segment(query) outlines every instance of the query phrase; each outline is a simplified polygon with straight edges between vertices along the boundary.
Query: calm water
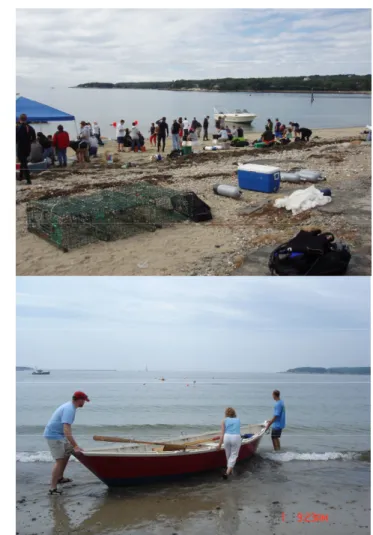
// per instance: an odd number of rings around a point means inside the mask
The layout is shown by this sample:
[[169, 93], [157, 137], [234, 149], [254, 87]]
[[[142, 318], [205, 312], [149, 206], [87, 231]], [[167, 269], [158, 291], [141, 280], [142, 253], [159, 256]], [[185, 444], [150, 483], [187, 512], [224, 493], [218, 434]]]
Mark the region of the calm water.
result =
[[[314, 128], [332, 128], [371, 125], [371, 96], [355, 95], [315, 95], [315, 101], [311, 106], [309, 94], [271, 94], [174, 92], [151, 90], [134, 90], [74, 89], [57, 87], [53, 90], [45, 87], [22, 87], [16, 89], [24, 96], [44, 103], [76, 116], [77, 123], [81, 120], [100, 122], [102, 136], [115, 137], [115, 130], [110, 124], [123, 118], [130, 127], [131, 121], [138, 120], [142, 132], [147, 134], [150, 124], [163, 116], [167, 117], [169, 124], [175, 117], [186, 116], [191, 119], [195, 116], [201, 121], [206, 114], [213, 118], [213, 106], [223, 106], [228, 109], [245, 108], [258, 116], [250, 129], [254, 131], [261, 131], [268, 118], [279, 118], [281, 122], [297, 121], [303, 126]], [[54, 133], [56, 124], [43, 126], [43, 133]], [[75, 126], [66, 122], [65, 127], [71, 134], [75, 134]]]
[[[94, 372], [52, 371], [51, 376], [32, 376], [30, 372], [17, 372], [17, 458], [18, 462], [51, 461], [42, 435], [44, 427], [55, 408], [70, 398], [74, 390], [81, 389], [87, 392], [92, 400], [82, 410], [78, 410], [74, 426], [74, 433], [82, 447], [93, 446], [92, 435], [97, 434], [118, 435], [142, 439], [152, 439], [162, 437], [174, 437], [195, 432], [218, 429], [226, 406], [231, 405], [236, 408], [243, 423], [259, 423], [271, 417], [273, 404], [271, 393], [274, 388], [280, 389], [287, 408], [287, 429], [283, 436], [282, 461], [301, 459], [315, 460], [341, 458], [352, 459], [359, 453], [370, 449], [370, 378], [366, 376], [339, 376], [275, 374], [218, 374], [196, 373], [192, 375], [173, 372]], [[261, 446], [261, 454], [272, 456], [269, 437], [265, 437]], [[158, 379], [163, 376], [167, 379], [163, 383]]]

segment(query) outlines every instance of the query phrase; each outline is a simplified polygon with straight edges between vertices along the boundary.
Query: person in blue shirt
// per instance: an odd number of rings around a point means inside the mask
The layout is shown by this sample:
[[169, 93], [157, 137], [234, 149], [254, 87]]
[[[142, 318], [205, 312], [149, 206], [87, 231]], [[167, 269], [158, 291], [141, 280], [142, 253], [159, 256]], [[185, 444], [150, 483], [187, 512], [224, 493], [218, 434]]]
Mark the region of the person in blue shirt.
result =
[[241, 438], [240, 419], [236, 417], [236, 412], [232, 407], [228, 407], [225, 411], [225, 418], [222, 422], [221, 427], [221, 434], [219, 443], [216, 449], [220, 450], [224, 441], [224, 446], [227, 462], [227, 467], [226, 472], [222, 475], [225, 480], [232, 472], [237, 460], [242, 442]]
[[273, 390], [272, 396], [275, 402], [274, 405], [274, 415], [272, 419], [267, 423], [266, 430], [272, 425], [272, 431], [271, 436], [274, 449], [276, 451], [280, 450], [280, 439], [282, 432], [286, 425], [285, 410], [285, 406], [283, 400], [280, 399], [280, 390]]
[[48, 445], [55, 462], [52, 472], [51, 485], [49, 492], [51, 495], [63, 493], [57, 487], [58, 482], [60, 484], [71, 482], [73, 480], [63, 477], [65, 469], [72, 453], [78, 453], [82, 450], [76, 442], [73, 436], [71, 427], [75, 419], [76, 408], [83, 408], [86, 401], [90, 401], [87, 395], [84, 392], [78, 391], [73, 394], [72, 400], [62, 405], [56, 409], [46, 426], [44, 432], [44, 437], [47, 441]]

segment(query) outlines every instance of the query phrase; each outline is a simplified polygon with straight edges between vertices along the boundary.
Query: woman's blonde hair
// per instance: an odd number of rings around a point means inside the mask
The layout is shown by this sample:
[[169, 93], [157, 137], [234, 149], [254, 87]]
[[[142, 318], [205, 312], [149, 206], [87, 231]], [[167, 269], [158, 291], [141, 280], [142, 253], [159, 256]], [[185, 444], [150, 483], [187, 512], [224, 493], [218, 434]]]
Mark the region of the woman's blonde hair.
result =
[[225, 411], [225, 415], [226, 417], [235, 418], [236, 416], [236, 412], [234, 408], [230, 407], [227, 407]]

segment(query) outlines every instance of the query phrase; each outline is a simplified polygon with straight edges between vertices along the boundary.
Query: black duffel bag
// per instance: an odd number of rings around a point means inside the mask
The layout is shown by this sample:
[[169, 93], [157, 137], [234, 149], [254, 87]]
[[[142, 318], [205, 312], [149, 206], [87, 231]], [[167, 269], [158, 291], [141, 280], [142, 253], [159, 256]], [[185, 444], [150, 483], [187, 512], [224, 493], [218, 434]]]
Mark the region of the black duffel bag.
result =
[[171, 197], [171, 202], [174, 210], [182, 214], [190, 219], [195, 222], [207, 221], [212, 219], [211, 209], [208, 205], [193, 192], [187, 192]]
[[279, 246], [271, 253], [268, 265], [272, 275], [287, 276], [312, 276], [345, 275], [351, 258], [351, 254], [348, 246], [342, 243], [333, 241], [335, 240], [333, 233], [322, 233], [321, 230], [307, 231], [301, 230], [296, 236], [287, 242]]

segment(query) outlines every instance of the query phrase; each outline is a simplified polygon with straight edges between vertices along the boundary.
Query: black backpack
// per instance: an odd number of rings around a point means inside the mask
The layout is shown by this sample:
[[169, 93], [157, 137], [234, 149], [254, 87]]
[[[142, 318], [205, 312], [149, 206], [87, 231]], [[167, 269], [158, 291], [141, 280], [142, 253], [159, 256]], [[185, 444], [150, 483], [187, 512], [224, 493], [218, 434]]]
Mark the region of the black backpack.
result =
[[321, 230], [309, 231], [301, 230], [296, 236], [287, 242], [279, 246], [271, 253], [268, 265], [272, 275], [289, 276], [312, 276], [343, 275], [346, 273], [351, 256], [348, 246], [342, 243], [334, 241], [334, 235], [331, 233], [321, 233]]
[[174, 210], [182, 214], [190, 219], [195, 222], [207, 221], [212, 219], [211, 209], [208, 205], [193, 192], [187, 192], [171, 197], [171, 202]]

